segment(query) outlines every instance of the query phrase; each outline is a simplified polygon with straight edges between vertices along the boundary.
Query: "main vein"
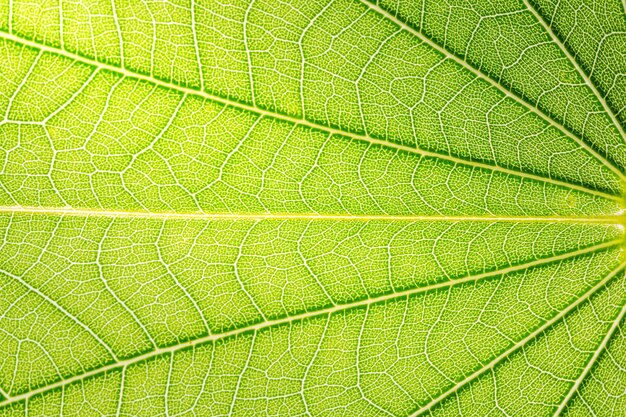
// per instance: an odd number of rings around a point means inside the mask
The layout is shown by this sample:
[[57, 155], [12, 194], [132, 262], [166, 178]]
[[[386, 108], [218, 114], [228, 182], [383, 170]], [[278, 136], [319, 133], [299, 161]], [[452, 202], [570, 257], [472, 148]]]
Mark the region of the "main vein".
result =
[[396, 221], [417, 222], [421, 221], [430, 222], [436, 221], [449, 222], [498, 222], [549, 223], [599, 224], [614, 225], [623, 225], [626, 221], [625, 214], [619, 213], [614, 215], [582, 217], [568, 216], [506, 216], [462, 215], [456, 216], [428, 215], [350, 214], [287, 213], [231, 213], [225, 212], [219, 213], [197, 212], [173, 212], [163, 211], [157, 212], [104, 209], [52, 207], [8, 206], [0, 206], [0, 214], [46, 215], [55, 216], [126, 218], [133, 218], [201, 220], [207, 221], [216, 220], [247, 220], [251, 221], [266, 220], [336, 221]]
[[[78, 62], [82, 62], [95, 68], [107, 70], [128, 77], [148, 82], [155, 85], [185, 94], [196, 96], [226, 105], [242, 109], [256, 114], [323, 131], [333, 135], [339, 135], [386, 148], [444, 160], [457, 164], [494, 171], [569, 188], [621, 202], [621, 197], [608, 193], [565, 181], [503, 167], [493, 164], [470, 160], [441, 153], [426, 150], [411, 146], [403, 145], [386, 140], [375, 138], [363, 133], [349, 132], [305, 119], [261, 108], [188, 87], [183, 86], [148, 75], [143, 74], [88, 58], [68, 51], [22, 38], [16, 35], [0, 31], [0, 39], [4, 39], [39, 50], [63, 56]], [[587, 144], [576, 137], [572, 137], [583, 149], [605, 165], [626, 184], [626, 177], [622, 172], [602, 156], [598, 154]], [[395, 23], [400, 24], [400, 20], [394, 19]], [[505, 89], [506, 94], [515, 97]]]

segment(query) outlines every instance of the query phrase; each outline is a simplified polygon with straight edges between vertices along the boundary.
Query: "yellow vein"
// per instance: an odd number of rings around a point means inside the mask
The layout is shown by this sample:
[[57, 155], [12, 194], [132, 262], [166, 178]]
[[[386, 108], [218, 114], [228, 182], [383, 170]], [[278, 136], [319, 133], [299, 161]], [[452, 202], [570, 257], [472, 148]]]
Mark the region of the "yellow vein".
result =
[[559, 406], [554, 415], [554, 417], [560, 416], [569, 402], [580, 386], [603, 352], [624, 317], [626, 313], [626, 303], [624, 305], [616, 318], [613, 322], [609, 330], [596, 350], [581, 374], [575, 382]]
[[523, 0], [526, 7], [540, 23], [551, 38], [559, 47], [575, 68], [599, 101], [607, 115], [608, 115], [617, 129], [622, 139], [626, 142], [626, 135], [622, 127], [611, 108], [608, 105], [605, 99], [597, 89], [587, 74], [554, 32], [551, 27], [540, 13], [532, 6], [528, 0]]
[[499, 90], [507, 96], [527, 108], [540, 117], [546, 122], [562, 131], [566, 135], [577, 143], [584, 149], [617, 175], [626, 183], [626, 175], [615, 165], [599, 153], [586, 142], [575, 135], [562, 124], [553, 119], [537, 107], [502, 86], [486, 74], [472, 66], [462, 59], [451, 53], [446, 49], [433, 41], [419, 31], [407, 24], [379, 6], [370, 2], [372, 0], [359, 0], [365, 5], [415, 36], [448, 58], [453, 60], [471, 72], [479, 78], [487, 82]]
[[[374, 138], [364, 134], [344, 131], [308, 120], [262, 109], [198, 90], [182, 86], [150, 76], [135, 72], [91, 59], [61, 49], [25, 39], [15, 35], [0, 31], [1, 38], [40, 50], [59, 55], [88, 64], [95, 68], [102, 69], [117, 73], [127, 77], [145, 81], [161, 87], [211, 100], [225, 105], [239, 108], [256, 114], [323, 131], [332, 134], [351, 138], [372, 144], [391, 149], [444, 160], [457, 164], [494, 171], [568, 188], [616, 201], [622, 202], [621, 197], [608, 193], [560, 180], [485, 163], [467, 160], [458, 157], [420, 149], [410, 146], [397, 144], [389, 141]], [[626, 176], [610, 164], [616, 175], [626, 183]], [[588, 146], [583, 142], [582, 147], [589, 152]]]
[[449, 389], [443, 392], [427, 404], [410, 415], [409, 417], [416, 417], [422, 415], [451, 395], [457, 392], [466, 385], [479, 377], [487, 371], [491, 370], [502, 361], [514, 352], [522, 348], [540, 334], [588, 299], [601, 288], [607, 284], [611, 279], [626, 267], [626, 260], [620, 264], [620, 265], [574, 302], [528, 335], [495, 358], [487, 365], [473, 373]]
[[[89, 377], [137, 363], [156, 356], [175, 352], [179, 350], [209, 342], [220, 340], [249, 332], [254, 332], [264, 329], [301, 320], [332, 314], [377, 303], [381, 303], [400, 298], [444, 288], [448, 288], [493, 277], [572, 258], [578, 256], [588, 254], [601, 250], [616, 247], [621, 244], [622, 240], [614, 240], [586, 248], [488, 272], [433, 284], [423, 287], [419, 287], [371, 298], [360, 300], [352, 303], [335, 305], [330, 307], [257, 323], [221, 333], [215, 333], [191, 340], [184, 343], [162, 348], [158, 348], [132, 358], [118, 361], [105, 366], [94, 369], [18, 395], [8, 397], [9, 401], [0, 402], [0, 407], [27, 399], [33, 396]], [[597, 288], [602, 284], [597, 284], [593, 290]], [[605, 278], [602, 283], [609, 279]]]
[[157, 212], [105, 209], [49, 207], [13, 206], [0, 206], [0, 214], [46, 215], [55, 216], [85, 217], [132, 218], [202, 220], [206, 221], [217, 220], [247, 220], [251, 221], [268, 220], [336, 221], [394, 221], [415, 222], [424, 221], [431, 222], [435, 221], [450, 222], [487, 222], [560, 223], [589, 224], [622, 225], [626, 222], [625, 214], [619, 212], [614, 215], [581, 217], [571, 216], [499, 216], [477, 215], [462, 215], [456, 216], [432, 215], [344, 214], [290, 213], [235, 213], [175, 212], [161, 211]]

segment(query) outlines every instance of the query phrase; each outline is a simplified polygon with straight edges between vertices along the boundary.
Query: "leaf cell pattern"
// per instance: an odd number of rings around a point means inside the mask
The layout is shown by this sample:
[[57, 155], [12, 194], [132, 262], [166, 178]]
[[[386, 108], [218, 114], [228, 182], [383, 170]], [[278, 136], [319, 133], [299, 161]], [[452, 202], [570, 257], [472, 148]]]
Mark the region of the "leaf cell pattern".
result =
[[445, 0], [168, 0], [0, 0], [0, 416], [621, 416], [626, 408], [626, 291], [623, 198], [626, 178], [626, 10], [618, 0]]

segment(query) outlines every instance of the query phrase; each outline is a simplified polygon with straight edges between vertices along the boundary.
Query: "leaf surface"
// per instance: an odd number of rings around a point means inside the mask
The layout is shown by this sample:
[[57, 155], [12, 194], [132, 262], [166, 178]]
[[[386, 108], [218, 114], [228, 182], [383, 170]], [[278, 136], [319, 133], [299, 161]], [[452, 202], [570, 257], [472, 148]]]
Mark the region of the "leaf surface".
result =
[[278, 415], [467, 416], [619, 415], [626, 406], [624, 364], [626, 298], [623, 198], [626, 163], [625, 119], [626, 15], [620, 1], [359, 1], [179, 0], [170, 2], [18, 0], [0, 2], [0, 372], [0, 416], [121, 416]]

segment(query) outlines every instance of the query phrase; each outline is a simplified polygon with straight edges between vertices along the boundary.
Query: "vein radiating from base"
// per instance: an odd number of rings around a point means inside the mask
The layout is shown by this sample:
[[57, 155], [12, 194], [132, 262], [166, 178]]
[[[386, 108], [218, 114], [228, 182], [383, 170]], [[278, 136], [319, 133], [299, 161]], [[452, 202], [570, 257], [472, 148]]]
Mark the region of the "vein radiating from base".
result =
[[113, 0], [0, 0], [0, 416], [305, 416], [452, 416], [521, 415], [614, 416], [624, 409], [623, 339], [626, 298], [624, 244], [626, 25], [620, 0], [435, 1], [431, 0], [203, 0], [156, 2]]

